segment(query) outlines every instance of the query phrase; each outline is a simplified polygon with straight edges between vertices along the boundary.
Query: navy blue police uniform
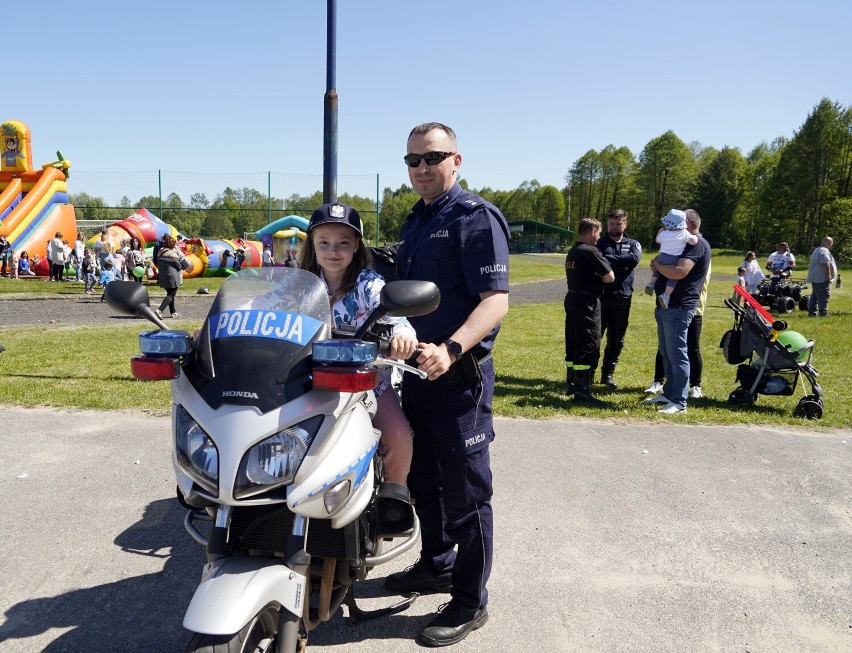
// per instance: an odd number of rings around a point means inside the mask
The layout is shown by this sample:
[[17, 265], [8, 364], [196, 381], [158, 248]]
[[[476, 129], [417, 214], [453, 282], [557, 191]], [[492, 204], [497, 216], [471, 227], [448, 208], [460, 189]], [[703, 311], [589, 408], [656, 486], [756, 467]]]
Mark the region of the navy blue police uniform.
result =
[[565, 263], [568, 290], [564, 302], [566, 314], [565, 326], [566, 360], [568, 367], [578, 371], [584, 371], [596, 369], [599, 358], [600, 330], [600, 300], [603, 290], [603, 277], [611, 271], [611, 267], [597, 248], [578, 241], [568, 252]]
[[[493, 548], [492, 478], [488, 445], [494, 438], [491, 408], [495, 377], [491, 351], [499, 329], [499, 324], [451, 366], [450, 370], [432, 382], [405, 373], [402, 388], [402, 405], [414, 433], [414, 453], [408, 484], [421, 525], [421, 561], [438, 577], [451, 579], [453, 598], [470, 609], [487, 605], [486, 583], [491, 572]], [[399, 278], [433, 281], [441, 291], [440, 305], [432, 314], [409, 318], [420, 341], [440, 344], [453, 335], [480, 303], [480, 292], [508, 290], [508, 252], [509, 232], [506, 220], [496, 207], [457, 185], [429, 204], [418, 200], [402, 229], [399, 253]]]
[[642, 252], [640, 242], [624, 236], [617, 243], [607, 233], [599, 239], [596, 246], [610, 265], [615, 277], [614, 283], [604, 285], [601, 300], [601, 338], [606, 332], [606, 342], [600, 374], [605, 377], [614, 373], [624, 346], [624, 339], [628, 325], [634, 284], [635, 268], [641, 260]]

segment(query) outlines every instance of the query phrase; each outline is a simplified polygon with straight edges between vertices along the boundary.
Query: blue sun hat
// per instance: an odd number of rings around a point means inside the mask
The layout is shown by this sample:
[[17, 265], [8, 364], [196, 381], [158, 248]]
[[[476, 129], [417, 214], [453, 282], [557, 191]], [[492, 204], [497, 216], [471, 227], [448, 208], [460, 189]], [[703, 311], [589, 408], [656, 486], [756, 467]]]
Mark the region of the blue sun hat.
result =
[[671, 209], [667, 214], [661, 218], [661, 221], [666, 228], [673, 229], [686, 229], [686, 215], [684, 211], [675, 209]]

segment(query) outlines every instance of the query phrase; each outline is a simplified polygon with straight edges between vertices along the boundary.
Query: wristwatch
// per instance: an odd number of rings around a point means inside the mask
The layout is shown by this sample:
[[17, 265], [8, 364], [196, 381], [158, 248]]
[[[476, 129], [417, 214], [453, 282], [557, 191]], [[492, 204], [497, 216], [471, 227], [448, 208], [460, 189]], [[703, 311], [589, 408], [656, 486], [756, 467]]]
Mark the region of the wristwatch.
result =
[[443, 343], [446, 347], [449, 353], [453, 355], [456, 361], [460, 359], [462, 355], [463, 351], [461, 344], [453, 340], [448, 338]]

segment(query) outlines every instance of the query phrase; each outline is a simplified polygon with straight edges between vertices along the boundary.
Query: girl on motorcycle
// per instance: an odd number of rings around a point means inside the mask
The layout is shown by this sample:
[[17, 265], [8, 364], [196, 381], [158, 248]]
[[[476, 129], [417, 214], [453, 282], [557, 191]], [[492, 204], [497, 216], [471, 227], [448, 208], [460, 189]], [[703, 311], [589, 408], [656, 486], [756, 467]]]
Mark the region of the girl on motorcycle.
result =
[[[321, 206], [314, 211], [307, 229], [308, 236], [301, 247], [299, 267], [317, 274], [324, 282], [327, 288], [335, 327], [348, 326], [360, 326], [373, 309], [379, 304], [381, 290], [385, 283], [384, 278], [369, 267], [370, 255], [362, 240], [361, 219], [356, 210], [346, 204], [330, 203]], [[395, 392], [391, 388], [391, 376], [389, 368], [384, 368], [381, 381], [375, 392], [377, 399], [377, 410], [373, 423], [381, 432], [381, 444], [384, 451], [387, 481], [406, 487], [413, 451], [412, 430], [402, 410]], [[406, 318], [388, 318], [384, 320], [394, 325], [389, 354], [391, 358], [406, 359], [413, 355], [418, 341], [414, 330]]]

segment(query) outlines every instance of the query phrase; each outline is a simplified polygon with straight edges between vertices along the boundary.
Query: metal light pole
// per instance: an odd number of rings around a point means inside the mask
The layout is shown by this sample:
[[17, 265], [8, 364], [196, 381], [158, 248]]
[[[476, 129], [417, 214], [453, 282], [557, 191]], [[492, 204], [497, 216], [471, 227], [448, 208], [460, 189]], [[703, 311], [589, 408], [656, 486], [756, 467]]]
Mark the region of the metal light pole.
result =
[[326, 91], [324, 97], [324, 139], [323, 162], [323, 203], [335, 202], [337, 198], [338, 113], [338, 98], [336, 90], [336, 0], [327, 0], [327, 76]]
[[568, 195], [568, 224], [567, 226], [570, 231], [571, 223], [571, 210], [572, 188], [572, 184], [570, 181], [567, 185]]

